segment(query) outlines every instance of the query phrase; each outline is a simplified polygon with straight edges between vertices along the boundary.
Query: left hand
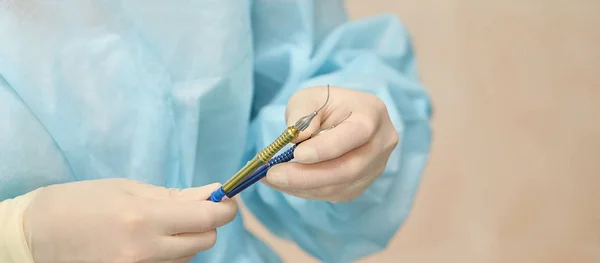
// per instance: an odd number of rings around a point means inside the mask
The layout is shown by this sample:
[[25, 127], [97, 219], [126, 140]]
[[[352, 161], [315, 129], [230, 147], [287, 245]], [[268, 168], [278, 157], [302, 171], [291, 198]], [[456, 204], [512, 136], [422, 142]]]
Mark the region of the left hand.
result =
[[[382, 100], [373, 95], [345, 88], [330, 87], [330, 100], [312, 121], [310, 125], [294, 142], [304, 141], [295, 149], [294, 162], [279, 164], [270, 169], [264, 181], [270, 187], [301, 198], [323, 200], [333, 202], [343, 202], [352, 200], [360, 196], [371, 183], [383, 173], [389, 157], [398, 142], [398, 136]], [[292, 96], [287, 106], [286, 119], [288, 126], [293, 124], [300, 118], [311, 113], [323, 105], [327, 95], [327, 87], [314, 87], [301, 90]], [[315, 137], [306, 140], [312, 134], [321, 129], [330, 128], [333, 124], [338, 126]], [[349, 115], [351, 115], [339, 125], [337, 124]]]

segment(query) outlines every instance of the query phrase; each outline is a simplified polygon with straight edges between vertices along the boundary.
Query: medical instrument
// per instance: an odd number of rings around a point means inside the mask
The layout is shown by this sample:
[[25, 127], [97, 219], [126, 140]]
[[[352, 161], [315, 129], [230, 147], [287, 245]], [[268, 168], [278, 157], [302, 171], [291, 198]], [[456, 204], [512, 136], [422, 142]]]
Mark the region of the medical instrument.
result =
[[226, 193], [222, 187], [212, 193], [208, 200], [215, 202], [219, 202], [225, 198], [232, 198], [239, 193], [260, 180], [265, 177], [269, 169], [275, 165], [278, 164], [291, 161], [293, 159], [293, 155], [294, 151], [298, 144], [295, 144], [290, 148], [267, 162], [268, 163], [262, 165], [251, 174], [249, 175], [247, 179], [237, 186], [237, 187]]
[[[325, 102], [320, 108], [308, 115], [304, 116], [297, 120], [295, 124], [288, 127], [286, 129], [275, 141], [259, 152], [225, 183], [222, 186], [222, 187], [213, 193], [218, 196], [229, 193], [241, 184], [251, 174], [262, 166], [267, 164], [273, 157], [273, 156], [288, 144], [298, 137], [300, 133], [308, 128], [311, 122], [318, 113], [325, 107], [329, 100], [330, 94], [330, 86], [327, 84], [327, 96]], [[211, 194], [211, 199], [213, 199]]]
[[[229, 192], [227, 193], [221, 188], [216, 191], [212, 193], [209, 199], [214, 202], [220, 202], [225, 196], [228, 198], [232, 198], [239, 193], [260, 180], [266, 176], [269, 169], [274, 166], [278, 164], [291, 161], [294, 157], [294, 152], [296, 148], [301, 142], [293, 145], [292, 147], [280, 154], [270, 160], [265, 164], [261, 166], [250, 175], [249, 175], [247, 180], [244, 181], [239, 185]], [[334, 128], [343, 122], [351, 116], [352, 112], [350, 114], [339, 122], [335, 124], [328, 128], [319, 130], [312, 134], [309, 138], [313, 138], [329, 130]]]

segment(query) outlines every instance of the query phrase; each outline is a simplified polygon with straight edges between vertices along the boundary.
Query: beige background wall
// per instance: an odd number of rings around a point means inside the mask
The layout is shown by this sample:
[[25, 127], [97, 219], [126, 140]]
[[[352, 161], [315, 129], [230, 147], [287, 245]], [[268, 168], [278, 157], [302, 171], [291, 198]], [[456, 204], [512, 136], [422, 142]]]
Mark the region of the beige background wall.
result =
[[[412, 32], [424, 83], [431, 92], [435, 105], [435, 139], [433, 153], [412, 215], [385, 252], [365, 259], [362, 263], [399, 262], [511, 262], [543, 263], [564, 262], [600, 262], [600, 105], [600, 15], [600, 1], [596, 0], [437, 0], [350, 0], [347, 7], [354, 18], [392, 12], [397, 14]], [[248, 226], [276, 249], [286, 262], [300, 263], [318, 262], [299, 250], [295, 245], [276, 239], [251, 219]]]

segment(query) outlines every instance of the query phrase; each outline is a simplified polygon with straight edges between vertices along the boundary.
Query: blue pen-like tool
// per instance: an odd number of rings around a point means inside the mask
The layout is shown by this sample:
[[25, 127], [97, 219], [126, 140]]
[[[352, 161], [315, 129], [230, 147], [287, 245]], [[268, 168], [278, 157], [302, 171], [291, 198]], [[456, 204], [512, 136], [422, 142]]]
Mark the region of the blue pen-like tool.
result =
[[275, 165], [278, 164], [291, 161], [293, 158], [293, 154], [295, 149], [298, 145], [294, 145], [282, 153], [273, 158], [266, 164], [261, 166], [251, 174], [248, 177], [248, 178], [235, 188], [227, 193], [220, 188], [216, 191], [212, 193], [209, 200], [216, 202], [220, 202], [224, 197], [232, 198], [239, 193], [260, 180], [265, 177], [269, 169]]
[[[293, 145], [293, 146], [282, 153], [276, 156], [267, 162], [267, 164], [262, 165], [259, 167], [252, 173], [241, 183], [230, 191], [225, 191], [222, 187], [212, 193], [209, 199], [214, 202], [218, 202], [222, 201], [225, 197], [232, 198], [239, 193], [260, 180], [265, 177], [269, 169], [275, 165], [291, 161], [294, 157], [294, 152], [296, 148], [300, 143]], [[352, 113], [350, 113], [347, 117], [342, 120], [337, 124], [333, 125], [329, 128], [319, 130], [311, 135], [309, 138], [313, 138], [335, 127], [345, 120], [349, 118]]]
[[268, 166], [269, 161], [275, 156], [275, 154], [298, 137], [300, 133], [308, 128], [316, 115], [325, 107], [329, 100], [330, 92], [330, 88], [328, 84], [327, 89], [327, 97], [324, 104], [317, 110], [297, 120], [295, 124], [288, 127], [286, 129], [276, 140], [262, 150], [257, 153], [256, 156], [249, 161], [235, 174], [218, 189], [209, 199], [214, 201], [217, 200], [219, 201], [247, 180], [259, 169], [265, 169], [264, 166]]

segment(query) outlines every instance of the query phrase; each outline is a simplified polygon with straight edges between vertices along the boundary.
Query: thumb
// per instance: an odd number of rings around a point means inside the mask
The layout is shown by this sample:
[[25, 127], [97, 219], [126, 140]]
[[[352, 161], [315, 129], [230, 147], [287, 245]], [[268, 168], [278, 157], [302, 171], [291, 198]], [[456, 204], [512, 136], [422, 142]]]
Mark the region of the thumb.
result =
[[323, 116], [329, 103], [328, 98], [330, 86], [317, 86], [303, 89], [295, 93], [290, 99], [287, 105], [285, 115], [286, 122], [288, 126], [292, 126], [303, 117], [307, 116], [318, 110], [317, 115], [312, 120], [306, 130], [302, 131], [298, 137], [292, 142], [296, 143], [307, 139], [312, 134], [318, 130], [323, 119]]

